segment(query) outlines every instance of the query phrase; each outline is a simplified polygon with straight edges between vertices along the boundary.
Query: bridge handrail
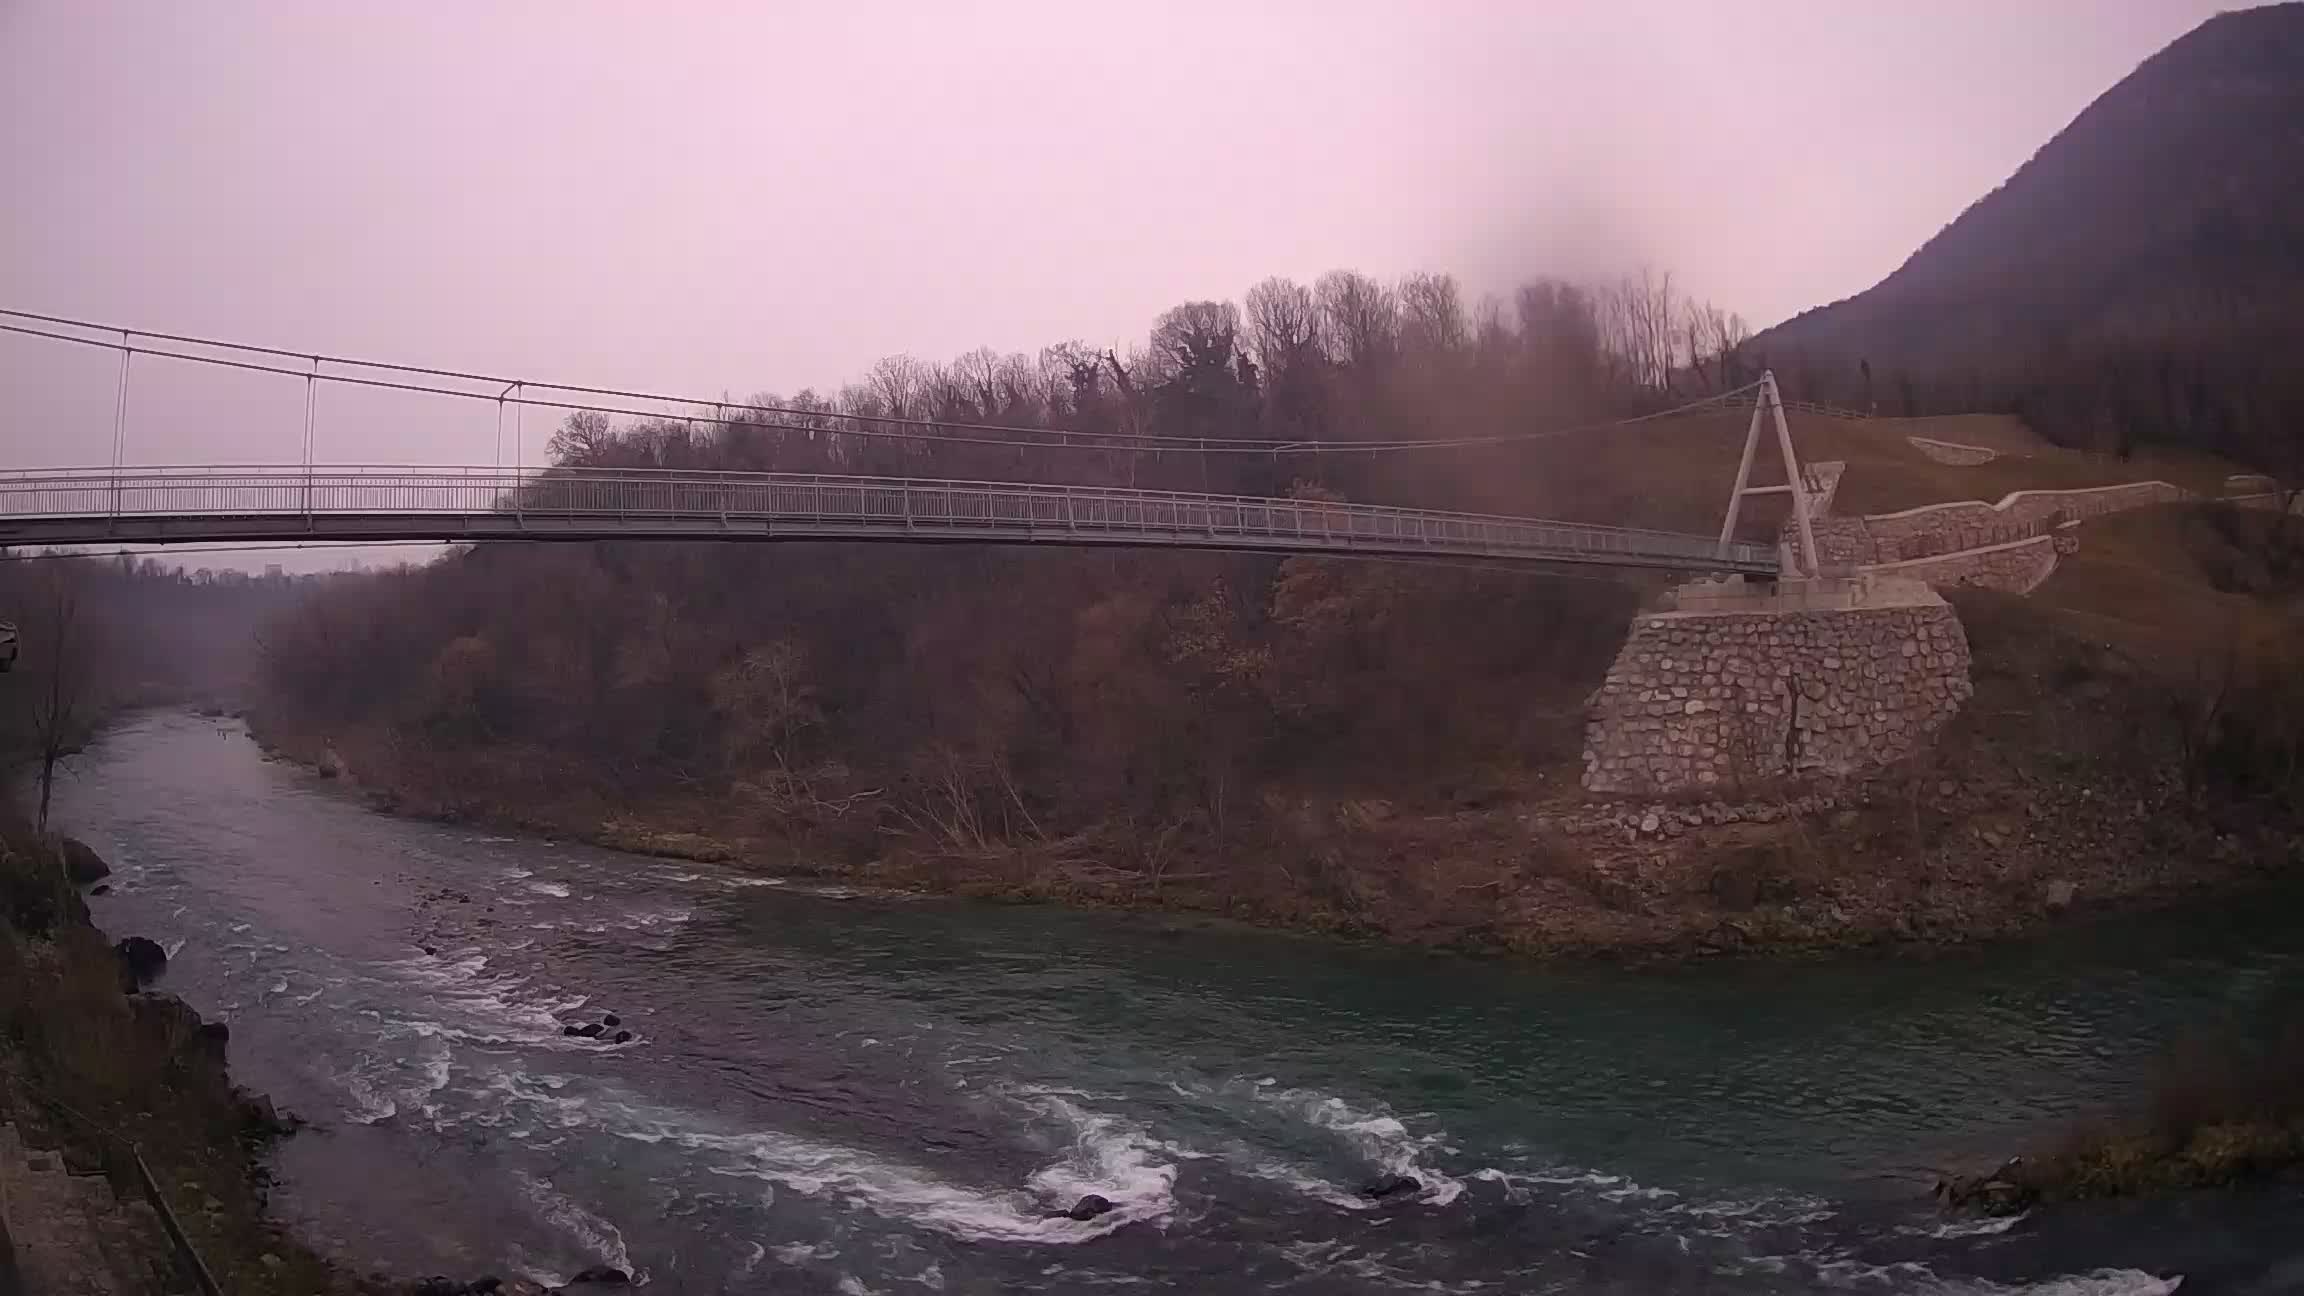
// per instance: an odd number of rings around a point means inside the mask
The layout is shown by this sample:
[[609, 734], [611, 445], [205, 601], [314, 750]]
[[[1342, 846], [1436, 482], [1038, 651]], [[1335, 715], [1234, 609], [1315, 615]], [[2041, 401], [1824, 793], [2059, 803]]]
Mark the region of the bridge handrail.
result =
[[[1556, 527], [1635, 538], [1717, 545], [1715, 540], [1688, 533], [1578, 521], [1283, 496], [1252, 496], [1111, 486], [985, 481], [967, 479], [658, 468], [507, 468], [473, 465], [329, 464], [325, 465], [219, 464], [215, 465], [150, 465], [0, 470], [0, 491], [41, 487], [102, 490], [165, 489], [176, 486], [374, 486], [405, 485], [487, 487], [514, 491], [556, 482], [859, 487], [903, 491], [950, 490], [1074, 498], [1137, 499], [1199, 504], [1329, 510], [1364, 516], [1405, 517], [1499, 525]], [[1736, 542], [1746, 562], [1774, 552], [1770, 546]], [[0, 516], [19, 515], [0, 505]]]
[[784, 527], [785, 535], [969, 538], [1074, 536], [1087, 543], [1112, 543], [1122, 536], [1209, 548], [1234, 539], [1255, 547], [1404, 550], [1583, 562], [1610, 555], [1637, 565], [1680, 565], [1766, 571], [1779, 565], [1774, 547], [1657, 530], [1303, 498], [1265, 497], [1038, 483], [979, 483], [951, 479], [673, 469], [535, 469], [494, 466], [275, 465], [27, 470], [0, 477], [0, 527], [13, 536], [68, 535], [75, 544], [129, 536], [122, 526], [149, 519], [161, 524], [138, 533], [180, 535], [196, 520], [282, 519], [310, 533], [375, 527], [322, 526], [322, 520], [436, 518], [443, 538], [490, 538], [473, 518], [511, 518], [519, 528], [612, 518], [628, 534], [656, 534], [697, 522]]

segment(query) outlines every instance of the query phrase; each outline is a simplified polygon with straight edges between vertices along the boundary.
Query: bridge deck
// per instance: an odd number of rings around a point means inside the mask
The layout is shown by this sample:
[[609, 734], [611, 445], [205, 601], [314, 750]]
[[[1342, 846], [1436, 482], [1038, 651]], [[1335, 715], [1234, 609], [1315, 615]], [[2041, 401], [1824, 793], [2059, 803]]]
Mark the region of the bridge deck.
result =
[[710, 539], [1010, 543], [1198, 548], [1320, 554], [1412, 555], [1770, 574], [1780, 566], [1774, 547], [1736, 542], [1723, 551], [1712, 537], [1541, 520], [1333, 502], [1084, 487], [888, 478], [663, 471], [333, 466], [81, 469], [0, 474], [0, 545], [50, 545], [261, 541]]

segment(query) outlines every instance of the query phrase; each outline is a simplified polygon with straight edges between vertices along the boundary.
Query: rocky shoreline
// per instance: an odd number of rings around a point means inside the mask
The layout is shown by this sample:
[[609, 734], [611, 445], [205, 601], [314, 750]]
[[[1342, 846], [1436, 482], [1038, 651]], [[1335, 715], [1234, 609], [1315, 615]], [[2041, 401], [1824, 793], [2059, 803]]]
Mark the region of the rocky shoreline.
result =
[[[303, 1127], [260, 1095], [234, 1086], [226, 1063], [231, 1031], [161, 989], [167, 954], [158, 944], [133, 934], [112, 942], [96, 927], [81, 895], [110, 874], [98, 853], [69, 838], [41, 840], [17, 826], [0, 832], [0, 1022], [18, 1044], [0, 1055], [0, 1142], [22, 1154], [0, 1157], [0, 1175], [15, 1186], [0, 1214], [15, 1236], [0, 1251], [0, 1278], [14, 1278], [32, 1291], [69, 1289], [113, 1296], [192, 1289], [191, 1264], [202, 1265], [223, 1289], [247, 1296], [528, 1296], [609, 1291], [630, 1285], [622, 1271], [595, 1267], [552, 1289], [521, 1278], [421, 1276], [354, 1273], [303, 1245], [269, 1213], [269, 1149]], [[181, 1232], [196, 1262], [175, 1244], [162, 1220], [163, 1212]]]
[[[1093, 863], [1099, 837], [1076, 838], [1061, 854], [1033, 844], [965, 855], [901, 839], [862, 861], [812, 855], [809, 839], [722, 835], [701, 806], [621, 806], [608, 813], [441, 805], [411, 789], [364, 784], [330, 749], [328, 766], [380, 813], [483, 826], [640, 854], [730, 865], [763, 875], [892, 891], [1216, 918], [1287, 930], [1508, 956], [1666, 960], [1737, 954], [1811, 954], [1877, 946], [1921, 951], [2015, 936], [2053, 922], [2163, 904], [2279, 879], [2304, 857], [2304, 837], [2283, 821], [2203, 815], [2172, 770], [2106, 761], [2051, 777], [2006, 761], [1957, 776], [1940, 760], [1781, 794], [1700, 800], [1592, 799], [1576, 794], [1462, 807], [1413, 809], [1374, 799], [1279, 805], [1270, 838], [1241, 844], [1283, 870], [1374, 875], [1388, 890], [1296, 905], [1240, 898], [1186, 875], [1153, 885]], [[267, 746], [277, 759], [308, 763], [296, 749]]]

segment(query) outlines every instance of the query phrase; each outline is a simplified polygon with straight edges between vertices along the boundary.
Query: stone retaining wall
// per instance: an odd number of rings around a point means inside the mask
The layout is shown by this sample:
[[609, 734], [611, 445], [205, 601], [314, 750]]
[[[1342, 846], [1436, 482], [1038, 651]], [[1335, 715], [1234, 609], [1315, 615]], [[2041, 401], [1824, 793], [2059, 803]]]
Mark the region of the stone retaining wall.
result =
[[1990, 462], [1999, 457], [2000, 452], [1987, 447], [1968, 445], [1909, 435], [1906, 440], [1925, 457], [1935, 462], [1953, 466], [1978, 466]]
[[2304, 495], [2295, 495], [2274, 491], [2222, 497], [2218, 502], [2241, 508], [2266, 511], [2280, 511], [2284, 506], [2293, 511], [2304, 511]]
[[[1927, 506], [1895, 513], [1872, 515], [1865, 518], [1871, 535], [1880, 542], [1901, 542], [1960, 537], [1963, 533], [1989, 534], [1999, 527], [2086, 519], [2132, 508], [2191, 499], [2193, 494], [2169, 482], [2155, 480], [2106, 487], [2063, 490], [2035, 490], [2014, 492], [1994, 504], [1970, 501]], [[1929, 549], [1930, 553], [1975, 546], [1958, 543]]]
[[[2023, 491], [2010, 494], [1994, 505], [1970, 500], [1933, 505], [1895, 513], [1821, 519], [1814, 522], [1821, 559], [1827, 564], [1866, 566], [1889, 564], [2013, 543], [2047, 535], [2068, 523], [2127, 509], [2196, 498], [2191, 492], [2161, 480], [2099, 488]], [[1780, 542], [1790, 543], [1792, 534], [1787, 529]]]
[[1813, 520], [1830, 514], [1836, 497], [1836, 493], [1847, 466], [1844, 461], [1820, 461], [1802, 464], [1802, 474], [1807, 502]]
[[2060, 555], [2076, 551], [2077, 537], [2068, 529], [2010, 543], [1864, 568], [1866, 573], [1919, 579], [1936, 589], [1967, 587], [1996, 590], [2014, 594], [2029, 594], [2047, 580], [2056, 567]]
[[1894, 604], [1837, 611], [1642, 613], [1592, 703], [1587, 725], [1584, 786], [1605, 796], [1713, 793], [1802, 777], [1847, 775], [1894, 761], [1914, 750], [1970, 696], [1968, 645], [1952, 609], [1923, 587], [1895, 581], [1909, 590]]

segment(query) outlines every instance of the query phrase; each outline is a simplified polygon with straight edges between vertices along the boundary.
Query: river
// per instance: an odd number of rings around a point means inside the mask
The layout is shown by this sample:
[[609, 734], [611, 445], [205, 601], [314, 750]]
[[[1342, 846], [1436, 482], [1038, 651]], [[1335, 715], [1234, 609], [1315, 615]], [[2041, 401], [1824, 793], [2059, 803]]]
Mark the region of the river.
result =
[[[2127, 1098], [2168, 1033], [2249, 1013], [2304, 969], [2304, 932], [2264, 903], [2097, 924], [2019, 946], [1928, 958], [1702, 962], [1670, 969], [1520, 966], [1113, 915], [884, 896], [774, 883], [729, 870], [383, 817], [297, 767], [266, 760], [237, 723], [147, 712], [113, 731], [59, 789], [59, 820], [114, 862], [113, 891], [92, 904], [107, 931], [157, 938], [172, 954], [164, 986], [231, 1024], [234, 1075], [315, 1124], [280, 1146], [276, 1206], [321, 1250], [403, 1274], [520, 1272], [548, 1281], [606, 1262], [673, 1292], [1964, 1292], [2123, 1293], [2292, 1290], [2304, 1277], [2298, 1194], [2275, 1192], [2036, 1212], [2011, 1224], [1944, 1221], [1912, 1166], [1989, 1155], [2090, 1109]], [[562, 1033], [611, 1012], [634, 1037], [610, 1044]], [[1421, 1189], [1375, 1202], [1358, 1191], [1383, 1173], [1413, 1175]], [[1090, 1222], [1050, 1217], [1089, 1192], [1118, 1208]]]

